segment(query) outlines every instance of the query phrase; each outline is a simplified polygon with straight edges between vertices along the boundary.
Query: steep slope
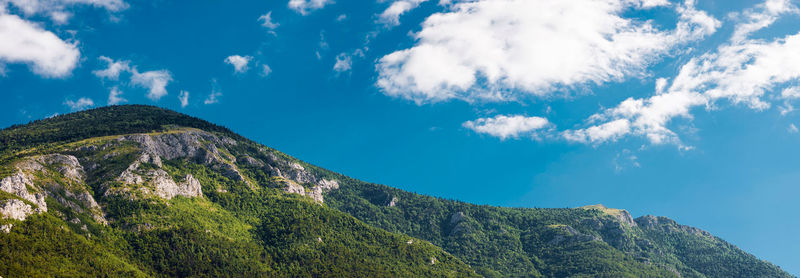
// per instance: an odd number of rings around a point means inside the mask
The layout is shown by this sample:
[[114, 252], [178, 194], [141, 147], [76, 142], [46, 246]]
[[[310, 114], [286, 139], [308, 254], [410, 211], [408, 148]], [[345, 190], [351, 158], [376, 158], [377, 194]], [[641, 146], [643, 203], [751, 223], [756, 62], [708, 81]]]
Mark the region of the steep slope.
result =
[[[336, 182], [307, 171], [294, 159], [226, 132], [216, 132], [175, 125], [168, 115], [177, 113], [152, 107], [123, 106], [98, 109], [1, 131], [1, 137], [15, 145], [4, 149], [0, 179], [0, 276], [172, 276], [303, 277], [314, 276], [409, 277], [442, 276], [461, 277], [478, 276], [468, 266], [430, 243], [370, 226], [348, 215], [319, 204], [322, 191], [336, 186]], [[214, 127], [196, 120], [182, 124], [195, 127]], [[41, 134], [37, 125], [52, 132]], [[51, 136], [54, 140], [43, 140], [37, 136]], [[131, 124], [123, 128], [121, 122]]]
[[549, 209], [537, 208], [507, 208], [475, 205], [411, 193], [381, 185], [341, 177], [340, 188], [325, 195], [327, 205], [348, 213], [369, 224], [391, 231], [425, 239], [443, 248], [472, 266], [480, 274], [487, 277], [503, 277], [536, 276], [537, 272], [549, 277], [583, 276], [588, 277], [793, 277], [778, 267], [761, 260], [702, 230], [681, 225], [665, 217], [642, 216], [634, 220], [627, 211], [597, 205], [578, 208]]
[[787, 273], [703, 231], [678, 224], [668, 218], [647, 216], [634, 219], [625, 211], [596, 206], [568, 209], [536, 209], [481, 206], [424, 196], [353, 179], [308, 164], [244, 138], [220, 126], [168, 110], [150, 106], [133, 105], [106, 107], [56, 117], [0, 130], [0, 276], [146, 276], [395, 277], [777, 277], [791, 277]]

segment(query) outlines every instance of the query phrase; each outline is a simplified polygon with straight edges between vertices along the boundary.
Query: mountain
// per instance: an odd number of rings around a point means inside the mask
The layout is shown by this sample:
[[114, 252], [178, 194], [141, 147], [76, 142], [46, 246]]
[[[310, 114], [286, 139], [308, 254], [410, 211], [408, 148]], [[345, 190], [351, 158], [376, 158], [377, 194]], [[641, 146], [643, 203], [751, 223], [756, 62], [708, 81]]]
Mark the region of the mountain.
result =
[[634, 219], [627, 211], [598, 205], [575, 208], [508, 208], [476, 205], [411, 193], [390, 187], [356, 180], [309, 164], [238, 135], [220, 126], [169, 110], [150, 106], [129, 105], [105, 107], [41, 120], [0, 130], [0, 276], [239, 276], [278, 277], [792, 277], [778, 267], [761, 260], [700, 229], [681, 225], [665, 217], [645, 216]]

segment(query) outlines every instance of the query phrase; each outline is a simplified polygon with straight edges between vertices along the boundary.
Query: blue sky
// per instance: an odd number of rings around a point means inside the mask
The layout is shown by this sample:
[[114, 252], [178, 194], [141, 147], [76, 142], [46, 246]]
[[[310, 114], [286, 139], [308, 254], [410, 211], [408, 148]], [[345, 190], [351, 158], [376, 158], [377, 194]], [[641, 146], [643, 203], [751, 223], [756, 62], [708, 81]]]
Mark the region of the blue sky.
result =
[[795, 274], [800, 274], [800, 244], [795, 235], [800, 226], [800, 160], [797, 102], [800, 97], [800, 3], [786, 0], [750, 1], [581, 0], [577, 1], [491, 0], [458, 1], [392, 0], [370, 2], [317, 0], [243, 1], [0, 0], [0, 127], [107, 104], [143, 103], [161, 106], [207, 119], [298, 158], [357, 178], [417, 192], [483, 204], [532, 207], [572, 207], [599, 203], [628, 210], [635, 216], [659, 214], [707, 230]]

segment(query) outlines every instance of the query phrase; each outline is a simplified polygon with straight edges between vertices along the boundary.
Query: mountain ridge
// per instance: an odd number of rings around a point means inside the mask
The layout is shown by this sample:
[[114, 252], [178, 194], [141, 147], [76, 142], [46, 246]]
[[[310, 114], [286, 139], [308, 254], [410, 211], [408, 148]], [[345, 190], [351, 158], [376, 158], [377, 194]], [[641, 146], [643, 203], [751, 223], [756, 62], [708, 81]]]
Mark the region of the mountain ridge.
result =
[[[792, 277], [783, 271], [702, 230], [680, 224], [666, 217], [642, 216], [634, 219], [625, 211], [598, 205], [567, 209], [508, 208], [478, 205], [421, 195], [357, 180], [307, 163], [247, 139], [223, 127], [176, 112], [151, 106], [128, 105], [99, 108], [60, 116], [0, 130], [0, 178], [7, 182], [0, 192], [0, 200], [11, 216], [1, 220], [0, 240], [6, 239], [0, 258], [6, 263], [21, 251], [14, 251], [9, 236], [36, 245], [37, 234], [30, 234], [30, 225], [55, 228], [88, 250], [87, 257], [97, 259], [97, 254], [110, 253], [114, 266], [102, 271], [128, 269], [121, 275], [144, 276], [167, 276], [198, 275], [198, 269], [169, 265], [181, 258], [211, 257], [224, 264], [205, 266], [210, 273], [224, 273], [231, 268], [251, 271], [238, 273], [274, 276], [330, 276], [359, 273], [374, 276], [429, 276], [542, 277], [590, 276], [601, 277]], [[374, 261], [360, 261], [340, 256], [344, 254], [362, 254], [363, 249], [380, 256]], [[185, 245], [188, 239], [199, 240], [209, 253], [197, 253]], [[234, 247], [260, 254], [256, 256], [220, 252]], [[176, 255], [158, 246], [165, 243], [180, 247]], [[0, 268], [4, 276], [19, 268]], [[19, 220], [21, 213], [35, 220]], [[54, 163], [46, 156], [59, 156]], [[307, 266], [312, 261], [324, 266]], [[20, 170], [20, 163], [32, 165]], [[282, 210], [264, 206], [271, 203]], [[708, 254], [724, 254], [717, 259]], [[109, 239], [113, 244], [96, 240]]]

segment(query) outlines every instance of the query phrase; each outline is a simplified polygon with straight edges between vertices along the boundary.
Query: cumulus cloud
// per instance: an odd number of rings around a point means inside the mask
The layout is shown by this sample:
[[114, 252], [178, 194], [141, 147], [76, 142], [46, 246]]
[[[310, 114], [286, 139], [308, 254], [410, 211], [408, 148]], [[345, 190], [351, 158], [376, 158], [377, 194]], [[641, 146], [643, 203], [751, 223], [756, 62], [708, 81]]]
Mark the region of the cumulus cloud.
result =
[[[766, 94], [800, 82], [800, 33], [769, 41], [758, 39], [749, 39], [741, 36], [759, 30], [752, 26], [767, 27], [768, 23], [753, 24], [753, 18], [759, 19], [796, 10], [794, 6], [788, 4], [780, 5], [775, 1], [770, 0], [753, 9], [745, 12], [748, 16], [745, 21], [736, 25], [735, 30], [729, 42], [723, 44], [714, 51], [691, 59], [681, 67], [678, 73], [668, 85], [666, 81], [657, 81], [655, 95], [647, 98], [628, 98], [617, 106], [594, 115], [590, 118], [590, 122], [606, 122], [582, 129], [563, 132], [564, 137], [573, 141], [599, 143], [616, 139], [620, 136], [629, 134], [646, 137], [652, 144], [673, 143], [683, 146], [676, 133], [666, 126], [675, 118], [692, 118], [691, 109], [704, 106], [712, 109], [721, 100], [726, 100], [733, 104], [739, 104], [760, 111], [770, 107]], [[626, 126], [621, 125], [613, 132], [614, 136], [590, 136], [591, 132], [615, 122], [628, 122]], [[776, 99], [790, 100], [797, 96], [795, 87], [787, 87]], [[781, 113], [787, 113], [794, 109], [787, 101]]]
[[331, 4], [335, 1], [331, 0], [289, 0], [288, 7], [303, 15], [307, 15], [310, 11], [320, 9], [329, 4]]
[[124, 60], [116, 61], [106, 56], [98, 57], [108, 65], [105, 69], [95, 70], [92, 73], [100, 79], [119, 80], [120, 74], [124, 72], [130, 73], [130, 83], [131, 85], [148, 89], [147, 97], [154, 101], [158, 101], [159, 99], [167, 94], [166, 86], [173, 80], [170, 72], [166, 70], [158, 70], [139, 72], [136, 66], [131, 65], [130, 61]]
[[181, 91], [178, 97], [182, 108], [185, 108], [187, 105], [188, 107], [189, 92], [187, 91]]
[[249, 62], [253, 58], [250, 56], [233, 55], [228, 57], [223, 61], [226, 61], [224, 62], [233, 66], [236, 73], [243, 73], [247, 71], [249, 69], [248, 66]]
[[77, 100], [78, 101], [71, 100], [67, 100], [63, 103], [66, 105], [73, 111], [76, 111], [83, 110], [90, 107], [94, 106], [94, 102], [91, 98], [82, 97]]
[[609, 0], [605, 1], [586, 0], [564, 1], [530, 0], [480, 0], [459, 2], [451, 5], [448, 12], [433, 14], [424, 21], [421, 31], [415, 34], [416, 45], [407, 49], [396, 51], [381, 58], [377, 66], [379, 75], [377, 85], [387, 95], [410, 99], [419, 103], [441, 101], [455, 98], [470, 100], [478, 99], [499, 100], [513, 99], [525, 95], [545, 95], [558, 89], [586, 84], [599, 84], [645, 74], [646, 67], [679, 44], [698, 39], [713, 33], [720, 24], [716, 19], [694, 8], [693, 1], [672, 5], [680, 18], [673, 30], [660, 30], [649, 21], [626, 18], [622, 14], [632, 9], [647, 9], [668, 4], [664, 1]]
[[121, 97], [122, 93], [117, 87], [113, 87], [110, 92], [108, 98], [108, 105], [115, 105], [121, 103], [127, 102], [127, 100], [126, 99]]
[[535, 132], [544, 128], [551, 126], [550, 122], [546, 118], [538, 117], [530, 117], [519, 115], [498, 115], [492, 118], [480, 118], [473, 121], [464, 122], [463, 126], [476, 132], [490, 135], [504, 140], [508, 138], [518, 138], [523, 135], [528, 135], [536, 137]]
[[147, 97], [152, 100], [155, 101], [168, 94], [166, 87], [172, 80], [171, 72], [164, 70], [147, 71], [140, 73], [134, 68], [132, 69], [131, 84], [148, 89]]
[[395, 26], [400, 24], [399, 17], [403, 14], [417, 7], [422, 3], [429, 0], [398, 0], [393, 2], [390, 6], [379, 15], [379, 21], [387, 25], [391, 26]]
[[68, 76], [78, 63], [80, 55], [76, 42], [66, 42], [51, 32], [45, 30], [38, 26], [15, 15], [0, 13], [0, 50], [0, 63], [23, 63], [28, 64], [32, 71], [40, 76], [52, 78]]
[[352, 65], [352, 60], [351, 56], [345, 53], [340, 53], [336, 58], [336, 62], [333, 68], [336, 72], [345, 72], [350, 70]]

